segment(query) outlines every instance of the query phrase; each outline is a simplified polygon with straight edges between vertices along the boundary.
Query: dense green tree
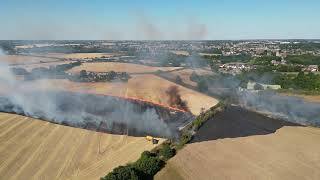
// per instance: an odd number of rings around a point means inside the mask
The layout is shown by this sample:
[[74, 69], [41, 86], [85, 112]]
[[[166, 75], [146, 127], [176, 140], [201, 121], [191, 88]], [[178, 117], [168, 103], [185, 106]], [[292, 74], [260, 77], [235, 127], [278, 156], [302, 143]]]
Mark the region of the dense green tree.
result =
[[87, 71], [85, 70], [81, 70], [80, 73], [80, 77], [81, 79], [86, 78], [87, 78]]
[[103, 180], [138, 180], [140, 179], [137, 172], [132, 165], [129, 165], [125, 166], [120, 166], [116, 168], [110, 173], [106, 176], [100, 179]]
[[288, 61], [288, 63], [296, 64], [309, 65], [320, 65], [320, 56], [316, 56], [308, 54], [304, 54], [306, 55], [291, 55], [287, 57], [286, 56], [286, 60]]
[[164, 161], [163, 161], [149, 152], [143, 152], [141, 156], [136, 162], [134, 165], [135, 169], [136, 169], [142, 172], [147, 176], [152, 176], [156, 174], [164, 165]]
[[169, 159], [175, 155], [175, 150], [170, 147], [170, 145], [166, 144], [164, 144], [159, 153], [159, 154], [164, 160], [168, 160]]

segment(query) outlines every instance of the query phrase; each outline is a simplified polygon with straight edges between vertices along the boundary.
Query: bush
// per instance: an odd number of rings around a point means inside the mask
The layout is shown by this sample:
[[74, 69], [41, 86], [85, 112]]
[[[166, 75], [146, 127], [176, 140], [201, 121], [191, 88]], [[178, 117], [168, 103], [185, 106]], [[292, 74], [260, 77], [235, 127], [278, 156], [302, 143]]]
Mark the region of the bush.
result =
[[198, 116], [192, 123], [192, 125], [194, 130], [198, 130], [201, 126], [203, 122], [202, 121], [202, 117]]
[[178, 84], [182, 84], [183, 82], [180, 76], [178, 76], [180, 75], [176, 76], [175, 82]]
[[254, 90], [263, 90], [264, 89], [262, 85], [258, 83], [257, 82], [254, 86]]
[[106, 176], [100, 179], [103, 180], [129, 180], [127, 179], [134, 180], [138, 180], [140, 179], [137, 172], [136, 171], [132, 165], [129, 165], [125, 166], [120, 166], [116, 168], [110, 173]]
[[23, 68], [17, 67], [19, 68], [11, 68], [11, 71], [16, 75], [28, 75], [29, 74], [27, 70]]
[[134, 164], [135, 170], [136, 168], [139, 172], [140, 171], [145, 174], [146, 177], [151, 177], [155, 175], [164, 165], [165, 164], [164, 161], [163, 161], [149, 152], [143, 152], [139, 160]]
[[162, 150], [161, 148], [159, 152], [160, 158], [161, 156], [164, 160], [168, 160], [169, 159], [175, 155], [175, 150], [171, 148], [169, 144], [164, 144], [162, 148]]
[[192, 135], [190, 131], [184, 131], [181, 136], [179, 142], [177, 146], [177, 149], [181, 149], [184, 145], [190, 141], [191, 141], [192, 137]]

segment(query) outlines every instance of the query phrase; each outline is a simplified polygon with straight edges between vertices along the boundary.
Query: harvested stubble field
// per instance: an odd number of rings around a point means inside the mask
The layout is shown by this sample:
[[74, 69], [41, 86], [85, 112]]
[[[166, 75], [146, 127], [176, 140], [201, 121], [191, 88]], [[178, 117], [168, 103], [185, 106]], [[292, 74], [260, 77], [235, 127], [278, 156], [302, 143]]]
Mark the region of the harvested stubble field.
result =
[[0, 55], [0, 62], [2, 62], [11, 65], [16, 65], [31, 64], [45, 62], [50, 62], [57, 61], [57, 59], [51, 58], [35, 57], [31, 56], [15, 55]]
[[193, 81], [190, 80], [190, 77], [193, 72], [194, 72], [199, 75], [214, 75], [214, 74], [210, 69], [204, 68], [196, 68], [192, 69], [183, 69], [174, 71], [167, 73], [163, 73], [163, 77], [164, 76], [174, 81], [178, 75], [179, 76], [180, 76], [183, 82], [184, 83], [194, 87], [197, 87], [197, 83]]
[[42, 67], [49, 68], [51, 66], [55, 66], [64, 64], [68, 64], [73, 62], [77, 62], [75, 61], [57, 61], [53, 62], [49, 62], [37, 63], [29, 64], [21, 65], [11, 66], [14, 67], [20, 67], [26, 69], [27, 71], [31, 71], [33, 68], [37, 68]]
[[223, 179], [240, 179], [238, 180], [257, 179], [312, 179], [316, 180], [320, 178], [320, 173], [318, 170], [320, 167], [320, 145], [318, 141], [320, 137], [320, 129], [318, 128], [299, 126], [260, 116], [254, 113], [237, 109], [231, 109], [224, 113], [216, 114], [217, 117], [210, 120], [201, 127], [192, 143], [183, 148], [176, 156], [170, 159], [166, 167], [157, 174], [155, 179]]
[[286, 93], [282, 93], [282, 95], [288, 96], [292, 96], [304, 99], [305, 100], [311, 102], [320, 103], [320, 95], [310, 95], [298, 94]]
[[[121, 135], [114, 135], [102, 133], [81, 129], [59, 125], [18, 115], [4, 113], [0, 113], [0, 179], [94, 179], [98, 179], [106, 174], [116, 167], [137, 160], [141, 153], [146, 150], [150, 150], [155, 147], [143, 137], [132, 137]], [[164, 139], [159, 139], [161, 144]]]
[[170, 52], [177, 55], [181, 55], [188, 56], [191, 54], [187, 51], [180, 50], [182, 51], [172, 51]]
[[122, 54], [118, 53], [72, 53], [68, 54], [62, 53], [49, 53], [44, 56], [56, 58], [73, 59], [90, 59], [94, 58], [109, 57], [120, 55]]
[[95, 72], [99, 72], [114, 71], [118, 72], [137, 73], [149, 73], [159, 71], [157, 70], [168, 71], [182, 68], [180, 67], [156, 67], [148, 66], [137, 64], [126, 63], [110, 62], [96, 62], [94, 63], [82, 63], [82, 65], [72, 68], [74, 69], [69, 70], [69, 72], [74, 73], [79, 73], [80, 71], [86, 69], [84, 70]]
[[[83, 69], [90, 71], [102, 72], [109, 71], [123, 71], [131, 73], [132, 78], [127, 82], [104, 82], [82, 83], [73, 82], [66, 80], [43, 79], [36, 82], [31, 81], [23, 84], [21, 88], [35, 90], [33, 88], [49, 90], [68, 90], [76, 92], [83, 92], [97, 94], [120, 96], [138, 98], [168, 105], [168, 98], [166, 91], [170, 86], [177, 85], [179, 88], [182, 100], [187, 101], [190, 111], [195, 115], [199, 114], [202, 108], [207, 109], [218, 103], [216, 99], [196, 91], [184, 87], [152, 74], [154, 72], [158, 70], [167, 71], [174, 70], [182, 67], [154, 67], [135, 64], [108, 62], [102, 63], [85, 63], [70, 70], [69, 72], [76, 73]], [[40, 66], [40, 64], [33, 64], [35, 65], [21, 66], [30, 68]]]
[[[201, 108], [207, 109], [217, 104], [219, 102], [216, 99], [196, 91], [183, 87], [159, 77], [155, 75], [147, 74], [145, 75], [133, 75], [131, 79], [127, 82], [114, 82], [82, 83], [72, 82], [68, 80], [41, 80], [36, 82], [37, 86], [37, 90], [43, 89], [50, 90], [67, 90], [75, 92], [84, 92], [88, 93], [119, 96], [137, 98], [167, 105], [171, 105], [168, 102], [168, 96], [166, 93], [166, 91], [170, 86], [177, 85], [180, 91], [181, 98], [186, 101], [191, 112], [196, 115], [200, 113]], [[33, 82], [28, 82], [24, 88], [25, 90], [34, 88]]]

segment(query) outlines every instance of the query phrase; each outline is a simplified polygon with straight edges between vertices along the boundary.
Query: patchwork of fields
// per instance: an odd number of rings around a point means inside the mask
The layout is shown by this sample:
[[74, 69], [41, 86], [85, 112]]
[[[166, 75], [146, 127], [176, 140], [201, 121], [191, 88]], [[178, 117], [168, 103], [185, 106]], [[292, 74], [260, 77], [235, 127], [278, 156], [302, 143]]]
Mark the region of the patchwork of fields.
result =
[[199, 114], [202, 108], [207, 109], [217, 104], [218, 100], [209, 96], [193, 90], [184, 87], [176, 84], [152, 74], [147, 74], [145, 75], [135, 75], [127, 82], [108, 82], [88, 83], [84, 83], [72, 82], [68, 80], [47, 80], [47, 79], [29, 82], [24, 84], [21, 88], [25, 89], [25, 90], [37, 88], [36, 90], [66, 90], [76, 92], [84, 92], [88, 93], [119, 96], [137, 98], [163, 104], [169, 106], [168, 97], [166, 92], [169, 87], [174, 85], [178, 86], [182, 100], [186, 101], [189, 108], [192, 113], [196, 115]]

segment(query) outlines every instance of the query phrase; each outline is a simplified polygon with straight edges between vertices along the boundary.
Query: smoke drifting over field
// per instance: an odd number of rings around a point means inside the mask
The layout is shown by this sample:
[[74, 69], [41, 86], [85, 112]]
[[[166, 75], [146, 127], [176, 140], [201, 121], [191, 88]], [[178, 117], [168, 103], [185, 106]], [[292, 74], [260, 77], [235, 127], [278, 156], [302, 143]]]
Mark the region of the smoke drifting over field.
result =
[[[33, 117], [78, 127], [91, 126], [98, 127], [102, 125], [106, 130], [111, 132], [115, 129], [124, 129], [138, 132], [142, 134], [148, 134], [172, 138], [177, 136], [175, 127], [179, 124], [171, 125], [164, 121], [172, 120], [171, 117], [178, 118], [184, 116], [179, 114], [174, 115], [168, 110], [157, 108], [147, 105], [142, 105], [117, 98], [111, 97], [100, 97], [93, 95], [75, 93], [61, 92], [53, 92], [42, 90], [49, 84], [38, 83], [32, 80], [33, 86], [32, 91], [23, 88], [26, 82], [17, 80], [10, 70], [9, 66], [2, 63], [0, 66], [0, 81], [1, 89], [5, 92], [3, 97], [0, 96], [0, 111], [11, 112], [22, 114]], [[96, 127], [92, 129], [98, 130]], [[38, 92], [36, 88], [40, 89]], [[159, 116], [164, 115], [164, 117]]]
[[[209, 93], [222, 97], [230, 99], [232, 103], [238, 104], [245, 108], [263, 113], [276, 118], [284, 119], [284, 120], [304, 125], [320, 126], [320, 103], [315, 103], [309, 102], [301, 98], [290, 96], [282, 95], [275, 91], [269, 90], [256, 91], [254, 90], [248, 90], [241, 88], [237, 88], [242, 84], [241, 80], [231, 75], [226, 76], [222, 76], [217, 80], [212, 82], [210, 81]], [[270, 83], [273, 78], [269, 73], [267, 73], [260, 76], [254, 75], [252, 76], [255, 81], [260, 82]]]
[[320, 104], [316, 103], [306, 102], [300, 98], [281, 95], [277, 94], [273, 92], [257, 92], [243, 91], [238, 93], [238, 96], [240, 104], [250, 109], [253, 109], [261, 112], [266, 113], [271, 116], [280, 118], [303, 125], [307, 125], [320, 126]]
[[181, 95], [180, 96], [179, 90], [177, 86], [171, 86], [166, 90], [166, 94], [167, 94], [169, 98], [169, 102], [170, 106], [176, 107], [180, 109], [182, 109], [186, 111], [189, 111], [189, 109], [187, 105], [187, 102], [182, 100]]

